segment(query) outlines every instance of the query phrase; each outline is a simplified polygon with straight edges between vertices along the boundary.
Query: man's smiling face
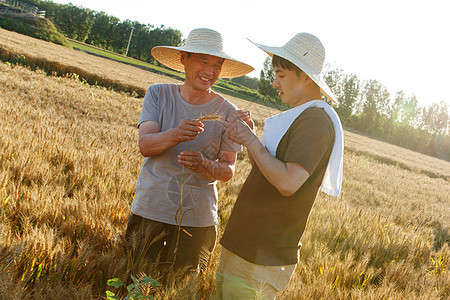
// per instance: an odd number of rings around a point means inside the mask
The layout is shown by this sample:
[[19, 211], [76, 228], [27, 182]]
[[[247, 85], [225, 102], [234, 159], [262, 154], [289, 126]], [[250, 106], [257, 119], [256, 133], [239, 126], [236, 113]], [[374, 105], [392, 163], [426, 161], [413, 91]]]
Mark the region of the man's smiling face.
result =
[[205, 91], [212, 87], [219, 77], [222, 67], [224, 60], [223, 58], [218, 57], [205, 54], [193, 53], [189, 53], [183, 52], [182, 54], [181, 61], [185, 67], [185, 84], [197, 90], [201, 91]]

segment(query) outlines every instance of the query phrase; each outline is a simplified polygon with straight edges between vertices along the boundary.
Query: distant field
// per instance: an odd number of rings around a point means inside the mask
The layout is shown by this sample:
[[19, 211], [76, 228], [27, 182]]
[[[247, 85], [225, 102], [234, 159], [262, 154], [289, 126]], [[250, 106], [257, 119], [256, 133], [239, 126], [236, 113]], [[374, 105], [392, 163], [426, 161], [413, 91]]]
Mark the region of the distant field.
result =
[[167, 69], [163, 68], [138, 60], [122, 55], [109, 51], [102, 49], [73, 40], [68, 40], [70, 45], [75, 49], [83, 51], [87, 53], [96, 55], [132, 65], [146, 68], [154, 72], [158, 72], [163, 74], [180, 80], [184, 80], [184, 75]]
[[[101, 299], [107, 289], [106, 280], [115, 277], [126, 280], [130, 274], [139, 275], [141, 271], [157, 279], [159, 275], [152, 267], [124, 253], [123, 235], [142, 158], [138, 151], [136, 122], [142, 105], [142, 98], [83, 82], [74, 74], [64, 77], [50, 76], [44, 72], [0, 61], [0, 271], [0, 299]], [[301, 259], [293, 280], [278, 299], [448, 299], [450, 295], [449, 261], [450, 257], [450, 163], [346, 131], [345, 136], [344, 177], [342, 194], [337, 199], [320, 193], [311, 214], [307, 229], [302, 239]], [[104, 79], [144, 90], [152, 83], [179, 81], [131, 66], [30, 38], [0, 29], [0, 54], [15, 52], [30, 58], [60, 63], [60, 69], [81, 70]], [[214, 273], [217, 267], [220, 250], [217, 246], [210, 266], [203, 276], [182, 281], [176, 277], [155, 291], [155, 299], [207, 299], [214, 291]], [[246, 151], [239, 154], [235, 177], [231, 181], [219, 184], [221, 234], [239, 190], [249, 170]], [[274, 109], [238, 98], [227, 96], [237, 106], [252, 111], [260, 135], [264, 119], [279, 112]]]

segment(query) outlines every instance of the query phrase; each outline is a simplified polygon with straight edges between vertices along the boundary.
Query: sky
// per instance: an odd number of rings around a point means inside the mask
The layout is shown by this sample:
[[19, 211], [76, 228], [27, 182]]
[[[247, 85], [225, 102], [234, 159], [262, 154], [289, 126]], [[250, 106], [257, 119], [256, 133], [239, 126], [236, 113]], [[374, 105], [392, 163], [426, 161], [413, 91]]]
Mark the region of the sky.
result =
[[392, 94], [401, 89], [409, 96], [415, 94], [422, 107], [445, 100], [450, 106], [450, 93], [444, 89], [450, 85], [450, 0], [370, 0], [279, 0], [275, 1], [255, 0], [202, 1], [194, 0], [139, 1], [135, 0], [120, 1], [102, 0], [52, 0], [56, 3], [70, 3], [97, 11], [103, 11], [122, 20], [126, 19], [156, 26], [162, 25], [180, 30], [185, 39], [192, 29], [203, 27], [210, 28], [220, 32], [223, 36], [225, 52], [237, 59], [252, 65], [257, 70], [247, 75], [259, 78], [259, 74], [267, 55], [247, 40], [270, 46], [282, 46], [298, 32], [310, 32], [322, 41], [326, 50], [325, 62], [341, 69], [347, 74], [354, 73], [361, 80], [376, 79]]

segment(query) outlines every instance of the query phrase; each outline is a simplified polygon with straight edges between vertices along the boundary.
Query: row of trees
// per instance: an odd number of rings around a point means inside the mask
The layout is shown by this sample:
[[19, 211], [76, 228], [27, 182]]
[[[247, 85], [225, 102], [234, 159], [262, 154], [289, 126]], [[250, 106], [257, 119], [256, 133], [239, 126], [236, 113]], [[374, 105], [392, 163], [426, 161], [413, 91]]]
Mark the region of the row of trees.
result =
[[140, 60], [156, 63], [149, 50], [153, 47], [159, 45], [175, 46], [180, 45], [183, 41], [181, 31], [162, 25], [159, 28], [149, 24], [142, 24], [136, 21], [132, 21], [128, 20], [122, 21], [116, 17], [108, 15], [104, 12], [99, 12], [70, 4], [66, 5], [54, 3], [50, 1], [32, 0], [22, 0], [22, 1], [39, 7], [39, 9], [46, 11], [46, 17], [52, 21], [60, 32], [64, 34], [66, 37], [122, 54], [126, 53], [128, 42], [133, 27], [132, 41], [127, 55]]
[[[408, 95], [403, 91], [398, 91], [393, 95], [377, 80], [362, 81], [354, 74], [346, 74], [343, 70], [327, 66], [325, 74], [325, 80], [335, 94], [340, 104], [336, 109], [344, 126], [407, 148], [445, 159], [450, 161], [450, 127], [449, 106], [448, 102], [442, 101], [434, 103], [427, 107], [420, 106], [415, 95]], [[271, 84], [275, 76], [269, 59], [267, 59], [261, 72], [258, 89], [259, 93], [275, 99], [276, 92]]]

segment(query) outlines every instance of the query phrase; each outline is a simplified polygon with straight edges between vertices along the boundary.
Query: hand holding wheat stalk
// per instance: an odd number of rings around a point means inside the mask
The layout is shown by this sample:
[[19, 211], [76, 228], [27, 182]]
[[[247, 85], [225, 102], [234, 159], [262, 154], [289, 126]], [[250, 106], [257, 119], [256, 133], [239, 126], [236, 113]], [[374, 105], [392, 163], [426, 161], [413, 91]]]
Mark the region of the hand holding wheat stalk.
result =
[[[182, 220], [184, 214], [183, 211], [183, 195], [184, 185], [187, 180], [192, 174], [185, 176], [186, 162], [179, 161], [183, 164], [182, 171], [182, 176], [180, 192], [180, 200], [179, 207], [176, 212], [175, 217], [175, 221], [178, 225], [176, 244], [174, 250], [174, 254], [173, 258], [172, 265], [174, 265], [176, 258], [179, 241], [180, 233], [182, 231], [189, 236], [192, 237], [192, 235], [188, 232], [185, 229], [181, 228]], [[195, 120], [202, 122], [203, 121], [218, 121], [221, 119], [221, 115], [216, 115], [213, 113], [209, 113], [204, 116]], [[199, 166], [195, 166], [191, 163], [189, 166], [190, 169], [197, 170], [201, 170], [204, 165], [204, 159], [201, 153], [198, 153], [199, 161], [200, 162]], [[188, 141], [185, 141], [185, 147], [184, 152], [186, 152], [188, 148]]]
[[236, 143], [241, 145], [248, 146], [258, 139], [256, 135], [254, 123], [250, 115], [250, 111], [238, 111], [233, 114], [233, 119], [229, 121], [224, 125], [226, 129], [229, 139]]

